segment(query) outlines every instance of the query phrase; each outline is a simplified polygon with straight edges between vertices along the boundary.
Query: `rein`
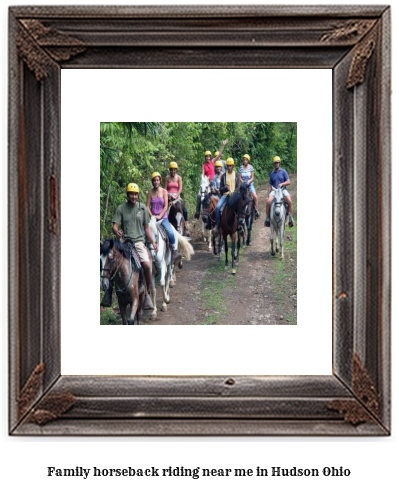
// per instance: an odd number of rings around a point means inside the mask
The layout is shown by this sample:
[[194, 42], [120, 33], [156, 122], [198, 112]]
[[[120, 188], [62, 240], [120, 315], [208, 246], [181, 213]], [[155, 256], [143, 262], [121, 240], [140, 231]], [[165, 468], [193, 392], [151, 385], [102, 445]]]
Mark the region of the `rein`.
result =
[[216, 220], [214, 219], [212, 219], [211, 215], [216, 209], [216, 207], [210, 199], [210, 208], [207, 209], [203, 209], [203, 213], [204, 211], [208, 216], [211, 221], [211, 222], [216, 223]]
[[[131, 259], [129, 260], [130, 270], [129, 279], [124, 289], [120, 289], [117, 284], [116, 279], [115, 282], [115, 291], [121, 293], [125, 293], [127, 290], [130, 284], [133, 274], [133, 270], [132, 266]], [[114, 280], [120, 268], [123, 261], [122, 259], [113, 275], [109, 277], [102, 275], [101, 274], [101, 278], [106, 278], [111, 282]], [[111, 272], [111, 269], [107, 268], [102, 268], [101, 271], [104, 272], [106, 271]]]

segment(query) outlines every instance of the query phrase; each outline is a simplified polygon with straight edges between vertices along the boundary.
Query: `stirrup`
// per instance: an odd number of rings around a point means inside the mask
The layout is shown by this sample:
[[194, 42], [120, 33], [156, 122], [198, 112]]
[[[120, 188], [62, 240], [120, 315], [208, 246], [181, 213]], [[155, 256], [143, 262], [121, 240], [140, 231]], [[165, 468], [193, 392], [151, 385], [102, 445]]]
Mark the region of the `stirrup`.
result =
[[255, 220], [257, 220], [260, 216], [260, 214], [258, 210], [256, 208], [255, 211]]
[[271, 218], [267, 217], [264, 224], [266, 228], [267, 227], [270, 227], [270, 219]]
[[295, 226], [295, 223], [292, 217], [290, 216], [288, 224], [291, 228]]

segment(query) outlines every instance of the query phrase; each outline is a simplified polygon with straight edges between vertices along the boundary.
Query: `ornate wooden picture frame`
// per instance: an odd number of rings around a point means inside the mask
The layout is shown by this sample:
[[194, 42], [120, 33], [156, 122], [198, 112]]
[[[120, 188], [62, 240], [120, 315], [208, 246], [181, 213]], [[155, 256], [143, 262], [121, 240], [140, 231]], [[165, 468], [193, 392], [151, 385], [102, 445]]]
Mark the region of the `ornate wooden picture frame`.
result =
[[[390, 8], [386, 6], [335, 6], [303, 7], [275, 6], [37, 7], [11, 7], [9, 11], [9, 336], [9, 433], [15, 435], [343, 435], [347, 436], [388, 435], [390, 431], [390, 309], [391, 227], [390, 100]], [[334, 82], [333, 189], [333, 339], [332, 372], [330, 376], [276, 376], [148, 377], [61, 376], [60, 372], [60, 178], [60, 74], [62, 69], [107, 68], [197, 68], [219, 67], [222, 59], [224, 68], [331, 68]]]

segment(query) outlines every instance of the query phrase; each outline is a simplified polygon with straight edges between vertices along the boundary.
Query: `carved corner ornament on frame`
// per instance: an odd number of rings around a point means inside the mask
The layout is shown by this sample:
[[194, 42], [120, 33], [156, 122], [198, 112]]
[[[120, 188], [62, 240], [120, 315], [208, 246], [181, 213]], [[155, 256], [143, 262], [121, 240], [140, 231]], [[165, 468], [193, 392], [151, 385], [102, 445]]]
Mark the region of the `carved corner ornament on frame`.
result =
[[[9, 433], [15, 435], [390, 435], [390, 386], [391, 228], [390, 6], [264, 6], [121, 6], [10, 7], [9, 11], [9, 220], [9, 338], [10, 342]], [[215, 66], [232, 69], [289, 68], [323, 68], [332, 70], [333, 78], [333, 266], [332, 374], [328, 376], [276, 376], [142, 377], [63, 376], [60, 372], [60, 187], [61, 171], [60, 148], [60, 69], [110, 68], [190, 68], [199, 70]], [[223, 22], [229, 22], [229, 30], [219, 29]]]

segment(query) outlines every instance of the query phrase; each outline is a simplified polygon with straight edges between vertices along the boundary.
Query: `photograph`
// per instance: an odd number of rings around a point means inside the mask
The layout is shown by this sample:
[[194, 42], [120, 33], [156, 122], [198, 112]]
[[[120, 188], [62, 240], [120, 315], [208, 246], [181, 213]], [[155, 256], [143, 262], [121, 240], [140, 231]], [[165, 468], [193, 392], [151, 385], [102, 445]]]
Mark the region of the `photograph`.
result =
[[[154, 436], [383, 437], [391, 434], [391, 297], [390, 9], [385, 6], [151, 6], [14, 6], [9, 10], [8, 257], [8, 432], [13, 436]], [[98, 237], [98, 193], [100, 189], [100, 293], [94, 242]], [[285, 215], [284, 242], [277, 223]], [[246, 222], [252, 206], [252, 229]], [[308, 366], [321, 360], [323, 369]]]
[[195, 325], [297, 325], [297, 122], [100, 122], [100, 325], [132, 324]]

